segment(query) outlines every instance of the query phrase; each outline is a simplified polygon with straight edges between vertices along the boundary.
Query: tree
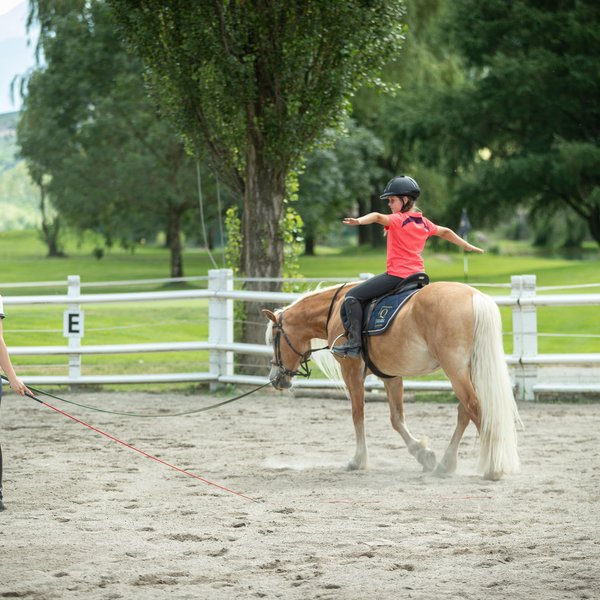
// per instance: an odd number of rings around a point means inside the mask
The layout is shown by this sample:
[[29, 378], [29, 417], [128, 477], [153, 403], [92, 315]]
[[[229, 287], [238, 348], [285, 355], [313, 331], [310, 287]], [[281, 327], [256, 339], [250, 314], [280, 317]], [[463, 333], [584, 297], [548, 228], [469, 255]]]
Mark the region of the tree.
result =
[[[247, 276], [274, 278], [282, 276], [283, 242], [280, 230], [288, 183], [307, 152], [326, 128], [343, 122], [351, 95], [362, 83], [375, 81], [385, 61], [398, 50], [402, 40], [403, 4], [397, 0], [355, 0], [344, 2], [325, 0], [243, 0], [197, 2], [193, 0], [109, 0], [128, 40], [147, 64], [149, 86], [195, 152], [205, 152], [221, 179], [235, 195], [243, 199], [243, 223], [242, 272]], [[245, 341], [259, 341], [263, 333], [252, 323], [245, 335]], [[249, 321], [263, 320], [255, 310], [249, 313]], [[251, 287], [277, 288], [279, 284], [257, 284]]]
[[370, 130], [356, 125], [353, 119], [348, 119], [343, 130], [329, 130], [326, 134], [322, 145], [311, 152], [307, 159], [305, 168], [299, 178], [299, 197], [298, 210], [304, 224], [305, 254], [314, 256], [315, 244], [318, 237], [326, 235], [334, 226], [340, 228], [341, 219], [352, 212], [357, 202], [362, 198], [368, 198], [373, 188], [373, 182], [378, 181], [381, 177], [377, 161], [383, 151], [382, 143]]
[[600, 120], [598, 62], [600, 39], [598, 32], [600, 5], [592, 0], [542, 2], [538, 0], [490, 0], [484, 3], [476, 0], [456, 0], [448, 4], [445, 25], [449, 47], [461, 54], [467, 77], [460, 85], [448, 85], [436, 90], [406, 114], [403, 130], [414, 151], [430, 163], [443, 167], [448, 175], [454, 174], [459, 179], [455, 197], [460, 204], [469, 204], [480, 217], [494, 218], [519, 204], [527, 205], [534, 212], [566, 212], [585, 221], [593, 238], [600, 244], [600, 150], [598, 146]]
[[[387, 210], [387, 205], [378, 198], [389, 178], [401, 174], [411, 175], [420, 183], [422, 191], [420, 204], [431, 218], [436, 221], [458, 224], [460, 212], [450, 201], [454, 184], [455, 174], [451, 171], [446, 171], [426, 154], [416, 151], [420, 141], [407, 137], [407, 128], [428, 118], [428, 101], [431, 95], [461, 84], [466, 78], [461, 62], [453, 48], [447, 45], [442, 48], [440, 40], [440, 23], [448, 7], [448, 0], [407, 0], [407, 33], [401, 58], [388, 63], [384, 70], [384, 77], [395, 92], [391, 94], [380, 94], [375, 90], [368, 88], [361, 89], [353, 101], [353, 117], [360, 126], [369, 129], [383, 143], [383, 149], [378, 157], [371, 194], [361, 200], [360, 213]], [[385, 243], [379, 226], [359, 227], [360, 243], [375, 245]], [[431, 147], [439, 142], [432, 130]], [[444, 155], [445, 149], [440, 149], [439, 154]]]
[[[47, 182], [44, 188], [63, 220], [80, 231], [91, 230], [100, 234], [108, 246], [117, 241], [132, 249], [142, 238], [152, 238], [160, 231], [165, 231], [171, 257], [170, 276], [183, 276], [183, 264], [181, 234], [188, 214], [196, 215], [198, 207], [195, 161], [187, 155], [182, 141], [145, 93], [140, 60], [125, 51], [106, 3], [97, 1], [83, 3], [73, 0], [66, 3], [33, 3], [42, 27], [40, 41], [47, 65], [37, 69], [29, 78], [18, 128], [18, 141], [23, 155], [32, 169]], [[191, 218], [193, 226], [198, 228], [198, 219]]]

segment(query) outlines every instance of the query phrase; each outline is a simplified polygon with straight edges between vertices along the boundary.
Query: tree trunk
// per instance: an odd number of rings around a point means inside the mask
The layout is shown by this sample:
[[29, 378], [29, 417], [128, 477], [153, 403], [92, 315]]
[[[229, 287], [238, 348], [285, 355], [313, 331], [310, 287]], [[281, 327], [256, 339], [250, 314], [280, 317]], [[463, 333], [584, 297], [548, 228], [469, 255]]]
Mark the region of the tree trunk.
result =
[[[272, 171], [263, 159], [260, 151], [255, 145], [247, 151], [246, 184], [244, 196], [244, 212], [242, 220], [243, 241], [242, 248], [242, 272], [245, 277], [278, 278], [282, 277], [283, 261], [283, 241], [279, 230], [283, 212], [283, 202], [286, 190], [284, 174]], [[273, 308], [263, 303], [250, 303], [245, 303], [246, 315], [243, 330], [243, 339], [244, 343], [264, 344], [267, 323], [261, 311], [264, 307]], [[269, 359], [253, 355], [241, 355], [239, 359], [239, 370], [254, 375], [267, 375]], [[247, 282], [245, 288], [249, 290], [277, 291], [281, 289], [281, 282]]]
[[[372, 248], [380, 248], [386, 246], [386, 239], [383, 235], [382, 225], [370, 225], [368, 227], [370, 235], [370, 240]], [[379, 193], [370, 197], [370, 212], [385, 212], [385, 206], [381, 206], [384, 201], [380, 200]]]
[[168, 230], [166, 235], [168, 242], [170, 254], [170, 277], [175, 278], [184, 276], [182, 250], [180, 230], [181, 224], [181, 212], [174, 207], [170, 207], [168, 214]]
[[308, 256], [314, 256], [315, 254], [315, 239], [313, 235], [305, 235], [304, 242], [304, 254]]
[[[371, 236], [369, 230], [370, 226], [361, 226], [356, 228], [358, 237], [358, 245], [361, 246], [370, 243]], [[367, 214], [370, 210], [370, 205], [366, 201], [360, 200], [358, 202], [358, 212], [359, 216]]]
[[590, 232], [595, 241], [600, 245], [600, 206], [593, 206], [590, 211], [590, 217], [588, 221], [588, 224]]
[[[385, 244], [385, 238], [383, 237], [381, 225], [374, 224], [358, 227], [358, 245], [369, 245], [374, 248], [383, 247]], [[378, 195], [374, 195], [367, 201], [359, 201], [359, 215], [364, 215], [371, 212], [382, 212], [381, 200], [380, 200]]]
[[62, 258], [66, 256], [59, 246], [59, 236], [61, 225], [60, 218], [57, 214], [50, 222], [46, 214], [45, 190], [43, 185], [39, 185], [40, 191], [40, 208], [42, 219], [41, 225], [42, 229], [42, 238], [47, 247], [47, 258]]

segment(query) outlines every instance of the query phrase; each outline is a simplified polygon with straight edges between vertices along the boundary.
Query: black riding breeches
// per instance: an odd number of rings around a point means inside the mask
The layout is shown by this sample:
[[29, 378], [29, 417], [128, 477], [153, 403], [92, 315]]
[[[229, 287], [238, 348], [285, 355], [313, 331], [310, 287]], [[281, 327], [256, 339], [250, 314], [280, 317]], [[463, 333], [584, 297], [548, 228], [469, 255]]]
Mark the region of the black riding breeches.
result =
[[351, 289], [345, 294], [345, 298], [353, 297], [362, 303], [364, 303], [376, 297], [384, 295], [394, 289], [402, 282], [404, 278], [383, 273], [367, 280], [355, 287]]

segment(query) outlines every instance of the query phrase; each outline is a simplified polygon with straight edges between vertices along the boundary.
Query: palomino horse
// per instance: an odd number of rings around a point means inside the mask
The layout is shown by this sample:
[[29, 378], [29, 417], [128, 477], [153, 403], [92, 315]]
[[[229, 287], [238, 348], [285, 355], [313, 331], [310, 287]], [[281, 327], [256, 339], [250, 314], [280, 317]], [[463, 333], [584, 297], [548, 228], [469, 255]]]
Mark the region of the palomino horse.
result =
[[[503, 352], [500, 315], [496, 304], [487, 296], [464, 284], [447, 282], [429, 284], [411, 297], [385, 333], [369, 338], [369, 357], [378, 370], [394, 377], [383, 379], [390, 408], [392, 426], [401, 435], [409, 451], [426, 470], [441, 475], [453, 473], [456, 468], [459, 443], [469, 422], [473, 421], [479, 433], [480, 441], [479, 469], [487, 479], [500, 479], [504, 474], [517, 471], [519, 466], [516, 427], [519, 417]], [[316, 340], [326, 340], [329, 347], [343, 334], [344, 328], [339, 314], [343, 295], [353, 284], [349, 284], [340, 294], [338, 286], [306, 294], [286, 308], [275, 312], [262, 310], [270, 321], [267, 331], [267, 343], [272, 343], [274, 350], [270, 378], [276, 390], [290, 388], [293, 376], [307, 374], [307, 364]], [[421, 441], [412, 436], [405, 424], [403, 402], [403, 377], [427, 374], [441, 368], [445, 372], [459, 401], [457, 424], [449, 445], [441, 461], [437, 465], [435, 454]], [[313, 357], [331, 378], [341, 375], [347, 387], [352, 404], [352, 414], [356, 437], [356, 452], [347, 467], [351, 469], [366, 469], [368, 457], [364, 423], [364, 386], [365, 366], [362, 358], [336, 358], [329, 352], [320, 352]]]

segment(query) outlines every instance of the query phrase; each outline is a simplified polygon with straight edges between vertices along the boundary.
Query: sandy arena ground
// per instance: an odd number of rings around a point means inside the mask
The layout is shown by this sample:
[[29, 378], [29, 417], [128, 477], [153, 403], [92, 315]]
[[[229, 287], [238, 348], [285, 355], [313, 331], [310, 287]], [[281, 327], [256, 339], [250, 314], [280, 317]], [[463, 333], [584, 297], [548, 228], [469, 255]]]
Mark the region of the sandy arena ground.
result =
[[[531, 404], [520, 407], [525, 430], [520, 432], [521, 473], [499, 482], [485, 482], [476, 473], [477, 447], [473, 425], [467, 431], [456, 476], [444, 480], [423, 473], [389, 424], [386, 403], [373, 401], [367, 404], [367, 433], [370, 449], [370, 470], [350, 473], [344, 469], [354, 450], [354, 434], [347, 400], [301, 398], [268, 392], [257, 394], [210, 412], [170, 418], [129, 418], [90, 411], [49, 399], [50, 403], [163, 460], [258, 500], [253, 502], [208, 485], [144, 457], [39, 404], [10, 393], [3, 398], [0, 427], [5, 466], [5, 512], [0, 513], [0, 598], [113, 600], [118, 599], [204, 599], [273, 598], [298, 599], [579, 599], [600, 597], [600, 404]], [[64, 394], [68, 399], [109, 409], [153, 413], [159, 410], [184, 411], [215, 402], [215, 397], [123, 393]], [[454, 404], [407, 403], [407, 422], [414, 435], [426, 435], [440, 459], [456, 422]]]

